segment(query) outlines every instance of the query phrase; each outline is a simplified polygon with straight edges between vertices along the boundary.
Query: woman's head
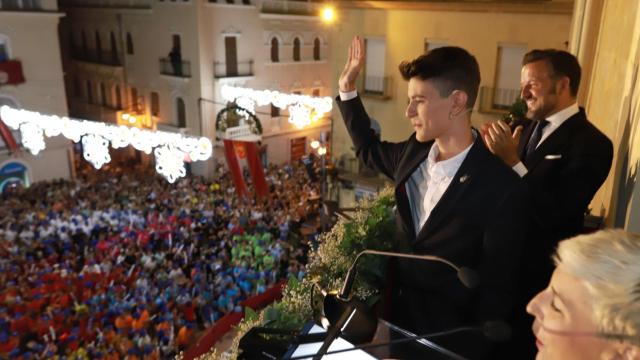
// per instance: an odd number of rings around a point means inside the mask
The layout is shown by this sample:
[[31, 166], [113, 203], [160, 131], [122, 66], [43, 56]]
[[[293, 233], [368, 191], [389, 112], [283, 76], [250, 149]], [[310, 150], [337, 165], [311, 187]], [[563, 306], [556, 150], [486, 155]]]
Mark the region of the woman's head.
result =
[[560, 242], [555, 258], [556, 269], [548, 287], [531, 300], [526, 310], [536, 317], [533, 328], [537, 339], [538, 353], [537, 359], [544, 360], [560, 359], [564, 360], [579, 359], [640, 359], [640, 235], [636, 235], [619, 230], [604, 230], [592, 234], [579, 236]]

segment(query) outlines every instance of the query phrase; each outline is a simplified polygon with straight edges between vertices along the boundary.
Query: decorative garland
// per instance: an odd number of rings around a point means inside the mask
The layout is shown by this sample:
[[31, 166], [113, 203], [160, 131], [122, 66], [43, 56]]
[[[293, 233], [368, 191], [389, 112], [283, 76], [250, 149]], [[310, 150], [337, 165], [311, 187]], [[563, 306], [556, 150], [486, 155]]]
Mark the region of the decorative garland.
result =
[[222, 134], [230, 127], [234, 127], [228, 123], [230, 116], [238, 116], [238, 122], [242, 119], [244, 120], [245, 124], [249, 126], [252, 133], [260, 136], [263, 132], [263, 129], [260, 120], [252, 113], [246, 109], [235, 104], [231, 104], [219, 112], [216, 117], [216, 135], [219, 140]]

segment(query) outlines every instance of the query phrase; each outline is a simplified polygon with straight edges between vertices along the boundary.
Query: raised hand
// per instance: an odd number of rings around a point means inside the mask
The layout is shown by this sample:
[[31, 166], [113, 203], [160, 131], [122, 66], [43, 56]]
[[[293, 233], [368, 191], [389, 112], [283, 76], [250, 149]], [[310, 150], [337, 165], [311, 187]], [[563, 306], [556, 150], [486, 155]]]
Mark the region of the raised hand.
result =
[[339, 89], [343, 92], [348, 92], [356, 90], [356, 79], [364, 66], [365, 60], [364, 42], [362, 38], [356, 35], [352, 40], [352, 42], [349, 48], [348, 57], [347, 61], [339, 79]]

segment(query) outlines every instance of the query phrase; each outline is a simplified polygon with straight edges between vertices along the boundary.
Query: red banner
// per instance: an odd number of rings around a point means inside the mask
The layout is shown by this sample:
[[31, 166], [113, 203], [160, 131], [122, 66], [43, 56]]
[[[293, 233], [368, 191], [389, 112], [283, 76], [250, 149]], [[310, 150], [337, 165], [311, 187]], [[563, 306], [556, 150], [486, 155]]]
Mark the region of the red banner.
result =
[[224, 143], [225, 155], [228, 166], [231, 173], [235, 188], [239, 197], [248, 197], [248, 191], [242, 175], [239, 163], [235, 153], [234, 142], [231, 140], [226, 140], [225, 138]]
[[245, 142], [245, 149], [247, 157], [247, 161], [250, 173], [254, 186], [257, 197], [267, 197], [269, 190], [266, 181], [262, 165], [260, 160], [258, 150], [256, 143], [252, 142]]

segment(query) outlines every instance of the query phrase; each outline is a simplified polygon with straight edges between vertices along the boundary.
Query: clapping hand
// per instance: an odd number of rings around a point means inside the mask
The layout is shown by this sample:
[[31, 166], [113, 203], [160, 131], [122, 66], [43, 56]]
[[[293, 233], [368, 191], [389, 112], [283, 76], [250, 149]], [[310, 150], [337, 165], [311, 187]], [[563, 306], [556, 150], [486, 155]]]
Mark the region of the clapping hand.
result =
[[508, 165], [512, 167], [517, 164], [520, 160], [517, 153], [517, 150], [523, 128], [522, 126], [518, 126], [512, 134], [510, 127], [502, 119], [495, 122], [484, 124], [481, 129], [481, 135], [488, 149], [494, 154], [500, 158]]

